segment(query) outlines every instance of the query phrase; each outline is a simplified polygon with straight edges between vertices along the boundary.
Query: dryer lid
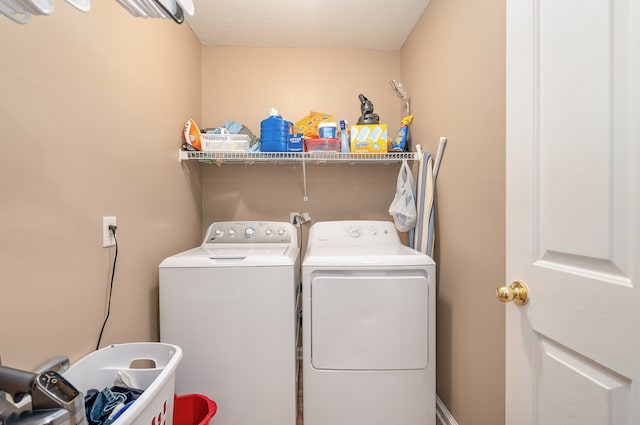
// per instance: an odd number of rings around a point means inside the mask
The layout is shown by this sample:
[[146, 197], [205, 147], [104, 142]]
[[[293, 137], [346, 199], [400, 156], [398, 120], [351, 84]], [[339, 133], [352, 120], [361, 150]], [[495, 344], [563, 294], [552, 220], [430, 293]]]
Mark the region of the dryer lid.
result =
[[305, 266], [325, 267], [328, 266], [351, 267], [365, 267], [414, 266], [422, 267], [435, 265], [434, 261], [429, 257], [426, 254], [403, 245], [375, 246], [351, 243], [351, 244], [314, 245], [309, 247], [305, 254], [303, 264]]

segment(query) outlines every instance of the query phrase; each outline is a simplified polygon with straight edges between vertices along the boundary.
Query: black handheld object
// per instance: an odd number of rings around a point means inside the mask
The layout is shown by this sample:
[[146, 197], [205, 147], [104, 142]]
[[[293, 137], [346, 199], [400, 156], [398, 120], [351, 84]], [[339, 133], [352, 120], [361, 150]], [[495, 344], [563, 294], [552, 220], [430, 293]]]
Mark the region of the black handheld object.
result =
[[[47, 370], [43, 372], [32, 372], [15, 369], [0, 365], [0, 394], [4, 392], [12, 395], [13, 403], [5, 400], [3, 395], [0, 400], [0, 424], [11, 425], [39, 425], [46, 424], [69, 425], [87, 425], [83, 395], [64, 378], [58, 373], [52, 370]], [[31, 395], [31, 403], [25, 405], [13, 404], [20, 403], [24, 395]]]
[[373, 103], [362, 94], [359, 94], [359, 99], [361, 103], [361, 115], [357, 122], [358, 125], [367, 124], [379, 124], [379, 116], [373, 112], [374, 108]]
[[0, 366], [0, 389], [10, 394], [15, 400], [19, 400], [25, 395], [30, 394], [32, 398], [32, 410], [61, 408], [67, 410], [74, 410], [78, 397], [83, 398], [79, 391], [57, 372], [53, 371], [46, 371], [38, 374], [31, 372], [16, 369], [4, 366]]

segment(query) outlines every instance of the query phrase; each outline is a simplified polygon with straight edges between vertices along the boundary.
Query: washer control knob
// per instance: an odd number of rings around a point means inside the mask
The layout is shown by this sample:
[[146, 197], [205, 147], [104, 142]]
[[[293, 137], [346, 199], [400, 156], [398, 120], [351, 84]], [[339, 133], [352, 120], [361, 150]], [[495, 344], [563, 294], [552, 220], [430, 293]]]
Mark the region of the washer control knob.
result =
[[224, 235], [224, 231], [221, 229], [216, 229], [214, 232], [214, 236], [217, 238], [222, 237]]
[[255, 236], [256, 235], [256, 231], [255, 229], [251, 227], [247, 227], [244, 231], [244, 234], [245, 238], [251, 238]]
[[268, 237], [272, 236], [274, 232], [273, 231], [271, 228], [267, 228], [265, 231], [265, 235]]
[[230, 237], [234, 237], [236, 233], [235, 229], [234, 228], [230, 228], [227, 232], [227, 233]]
[[282, 236], [281, 237], [285, 235], [286, 233], [286, 232], [284, 228], [279, 228], [277, 232], [278, 236]]

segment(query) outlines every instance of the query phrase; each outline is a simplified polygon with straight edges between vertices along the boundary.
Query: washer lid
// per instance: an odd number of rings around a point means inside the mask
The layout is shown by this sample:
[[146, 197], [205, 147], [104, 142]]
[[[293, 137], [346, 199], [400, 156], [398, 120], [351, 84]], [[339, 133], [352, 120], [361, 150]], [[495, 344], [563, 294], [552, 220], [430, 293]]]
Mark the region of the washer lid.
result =
[[204, 249], [202, 254], [214, 258], [244, 257], [253, 256], [283, 256], [287, 252], [288, 246], [274, 246], [270, 247], [266, 246], [253, 246], [255, 247], [246, 246], [242, 247], [228, 247], [224, 248], [216, 247], [214, 248], [208, 247]]
[[229, 245], [224, 247], [208, 248], [199, 247], [178, 254], [165, 259], [160, 265], [160, 267], [254, 267], [277, 266], [291, 266], [295, 264], [299, 253], [299, 249], [283, 245], [268, 245], [264, 244], [259, 246], [235, 245]]

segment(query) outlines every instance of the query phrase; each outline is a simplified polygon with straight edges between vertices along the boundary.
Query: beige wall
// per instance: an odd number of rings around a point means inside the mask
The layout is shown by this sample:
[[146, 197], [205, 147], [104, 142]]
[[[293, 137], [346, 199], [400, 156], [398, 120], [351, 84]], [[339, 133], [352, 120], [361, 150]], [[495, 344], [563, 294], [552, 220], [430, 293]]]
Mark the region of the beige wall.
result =
[[503, 0], [432, 0], [402, 50], [402, 78], [413, 99], [414, 137], [423, 141], [434, 152], [439, 136], [447, 136], [448, 142], [437, 183], [437, 238], [436, 259], [438, 264], [437, 343], [437, 393], [461, 425], [504, 425], [504, 307], [495, 300], [494, 289], [504, 282], [505, 136], [505, 5]]
[[[203, 47], [203, 127], [221, 126], [225, 120], [234, 120], [247, 126], [258, 136], [260, 132], [260, 121], [266, 117], [269, 107], [276, 106], [284, 118], [294, 122], [313, 111], [332, 114], [337, 121], [343, 118], [354, 124], [361, 113], [358, 94], [362, 93], [371, 100], [383, 123], [387, 123], [393, 135], [399, 127], [401, 104], [389, 85], [389, 80], [400, 78], [400, 51], [318, 49], [284, 49], [221, 47]], [[243, 219], [288, 220], [290, 210], [311, 212], [312, 222], [341, 219], [367, 219], [392, 220], [387, 211], [394, 195], [399, 164], [358, 165], [338, 164], [307, 166], [308, 202], [303, 201], [303, 173], [300, 165], [226, 165], [221, 167], [207, 166], [203, 167], [204, 218], [203, 223], [205, 227], [213, 221]], [[309, 225], [303, 228], [305, 241]]]
[[177, 160], [181, 127], [189, 117], [201, 118], [200, 46], [187, 25], [179, 26], [170, 21], [135, 19], [114, 1], [93, 1], [90, 12], [83, 14], [62, 1], [56, 2], [54, 15], [33, 17], [28, 25], [20, 26], [0, 16], [0, 128], [2, 132], [0, 163], [0, 353], [4, 365], [30, 369], [52, 356], [65, 354], [76, 360], [94, 349], [106, 310], [110, 266], [116, 250], [102, 248], [101, 224], [103, 215], [117, 215], [119, 248], [111, 314], [101, 345], [120, 342], [158, 339], [157, 266], [163, 258], [200, 241], [201, 203], [199, 168], [181, 165]]

